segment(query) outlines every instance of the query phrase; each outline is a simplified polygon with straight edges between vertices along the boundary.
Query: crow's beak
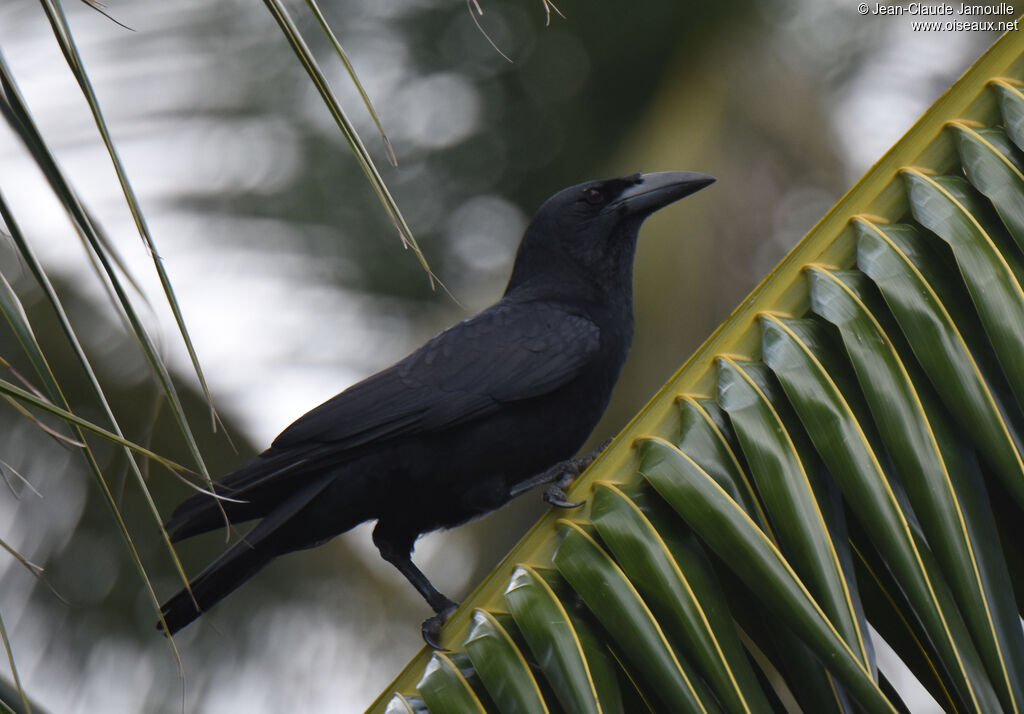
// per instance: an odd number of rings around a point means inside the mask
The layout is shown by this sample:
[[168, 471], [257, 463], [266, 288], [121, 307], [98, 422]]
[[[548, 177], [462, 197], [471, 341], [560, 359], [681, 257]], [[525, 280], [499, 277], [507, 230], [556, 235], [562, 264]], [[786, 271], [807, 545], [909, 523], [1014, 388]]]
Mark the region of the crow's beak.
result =
[[647, 215], [673, 202], [698, 191], [714, 182], [715, 178], [700, 172], [661, 172], [641, 174], [639, 182], [627, 188], [613, 201], [609, 204], [609, 208], [631, 215]]

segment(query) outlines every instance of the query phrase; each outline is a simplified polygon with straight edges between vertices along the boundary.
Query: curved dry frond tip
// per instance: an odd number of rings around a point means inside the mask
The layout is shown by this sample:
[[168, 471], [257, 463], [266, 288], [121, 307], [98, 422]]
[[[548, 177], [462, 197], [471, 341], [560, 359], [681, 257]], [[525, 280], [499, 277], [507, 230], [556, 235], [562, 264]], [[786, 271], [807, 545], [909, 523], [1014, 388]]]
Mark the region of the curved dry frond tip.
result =
[[[113, 291], [116, 305], [152, 369], [171, 409], [172, 414], [205, 481], [212, 487], [212, 481], [185, 416], [184, 411], [168, 370], [145, 330], [111, 260], [102, 245], [97, 228], [79, 201], [46, 145], [23, 100], [3, 59], [0, 54], [0, 84], [4, 91], [4, 101], [0, 101], [0, 110], [31, 153], [80, 234], [84, 236], [90, 248], [89, 257], [99, 263], [102, 268], [102, 282], [105, 288]], [[34, 260], [25, 247], [27, 243], [23, 240], [18, 243], [19, 251], [31, 268]], [[9, 227], [13, 220], [5, 204], [0, 201], [0, 208]], [[41, 273], [34, 270], [37, 281]], [[63, 309], [54, 308], [59, 316]]]
[[478, 0], [466, 0], [467, 10], [477, 29], [495, 51], [505, 60], [511, 64], [513, 61], [507, 54], [500, 49], [483, 27], [477, 16], [483, 16], [484, 12]]
[[0, 460], [0, 474], [9, 490], [15, 498], [19, 498], [20, 494], [11, 477], [13, 476], [20, 483], [37, 497], [42, 498], [42, 494], [37, 490], [31, 482], [9, 464], [6, 461]]
[[[52, 401], [41, 398], [4, 381], [0, 389], [6, 395], [57, 416], [72, 427], [89, 471], [98, 485], [138, 574], [156, 611], [160, 603], [122, 514], [91, 448], [87, 444], [84, 433], [89, 431], [116, 443], [123, 448], [155, 518], [160, 522], [156, 507], [130, 450], [174, 470], [182, 470], [181, 466], [123, 438], [98, 381], [68, 321], [59, 299], [21, 234], [5, 202], [0, 198], [0, 212], [21, 255], [49, 301], [79, 362], [86, 371], [92, 386], [112, 425], [114, 432], [80, 418], [71, 413], [33, 338], [26, 322], [15, 330], [29, 354], [37, 352], [31, 359], [48, 388], [53, 389]], [[104, 285], [115, 292], [120, 307], [145, 355], [157, 376], [187, 443], [207, 482], [211, 481], [188, 425], [168, 371], [149, 340], [119, 279], [113, 263], [105, 250], [101, 233], [70, 187], [49, 151], [23, 100], [6, 63], [0, 54], [0, 113], [23, 142], [64, 207], [80, 235], [85, 237], [92, 251], [89, 257], [100, 262], [108, 282]], [[123, 176], [90, 86], [78, 59], [60, 8], [44, 2], [59, 42], [86, 95], [118, 170]], [[184, 570], [164, 532], [165, 543], [182, 580], [188, 582]], [[175, 644], [170, 637], [168, 643], [180, 673], [182, 664]], [[24, 310], [7, 310], [7, 317], [17, 322]], [[130, 186], [122, 179], [127, 195], [131, 196]], [[142, 214], [133, 210], [138, 221]]]
[[[133, 449], [142, 455], [156, 460], [174, 471], [182, 467], [142, 447], [133, 444], [125, 439], [52, 404], [44, 399], [1, 379], [0, 392], [55, 415], [71, 425], [83, 447], [79, 450], [86, 462], [88, 469], [99, 487], [129, 554], [129, 558], [136, 570], [156, 611], [160, 610], [160, 603], [123, 516], [92, 450], [85, 441], [84, 431], [91, 431], [124, 447]], [[182, 579], [187, 582], [184, 570], [164, 532], [166, 542]], [[180, 674], [181, 670], [181, 659], [172, 637], [167, 639]], [[134, 459], [129, 459], [130, 463], [134, 464]]]
[[[0, 639], [3, 645], [14, 681], [14, 687], [26, 712], [31, 712], [32, 708], [27, 695], [23, 687], [15, 661], [10, 641], [2, 616], [0, 616]], [[0, 705], [6, 706], [2, 700], [0, 700]]]
[[[79, 206], [96, 232], [96, 238], [113, 263], [138, 296], [149, 306], [148, 299], [138, 282], [128, 269], [120, 253], [79, 198], [73, 187], [57, 175], [55, 161], [34, 124], [21, 97], [1, 50], [0, 52], [0, 113], [23, 142], [66, 210], [73, 215]], [[73, 221], [75, 230], [84, 242], [88, 241], [77, 221]]]
[[549, 26], [550, 24], [552, 10], [564, 20], [567, 16], [558, 8], [552, 0], [542, 0], [545, 13], [545, 26]]
[[[83, 368], [90, 385], [108, 420], [115, 435], [120, 438], [124, 436], [101, 385], [53, 286], [0, 192], [0, 215], [8, 227], [12, 240], [46, 298], [79, 365]], [[25, 311], [16, 294], [4, 278], [0, 284], [0, 307], [37, 374], [41, 378], [49, 396], [48, 402], [70, 411], [69, 406], [34, 334]], [[162, 520], [143, 474], [127, 445], [122, 445], [125, 458], [146, 501], [154, 520], [159, 524]], [[171, 544], [168, 534], [161, 529], [167, 550], [182, 580], [187, 582], [184, 568]], [[36, 422], [34, 417], [20, 404], [16, 407]], [[79, 440], [71, 442], [78, 446], [86, 446], [79, 430]], [[171, 470], [177, 476], [183, 467], [175, 465]], [[36, 396], [43, 398], [37, 391]], [[60, 438], [67, 438], [55, 433]]]
[[106, 5], [96, 0], [80, 0], [85, 4], [119, 26], [127, 30], [134, 32], [134, 29], [119, 21], [109, 14]]
[[393, 146], [384, 129], [381, 120], [374, 107], [348, 56], [342, 47], [337, 37], [324, 16], [316, 0], [307, 0], [307, 4], [322, 29], [326, 34], [359, 94], [375, 125], [381, 137], [386, 154], [391, 165], [397, 168], [398, 162]]
[[77, 448], [83, 448], [87, 446], [84, 441], [80, 441], [66, 435], [62, 434], [54, 428], [44, 423], [35, 415], [12, 397], [5, 395], [4, 400], [23, 417], [49, 436], [65, 445]]
[[40, 566], [30, 561], [20, 554], [11, 546], [0, 538], [0, 549], [4, 550], [35, 577], [42, 575], [44, 569]]
[[[513, 61], [507, 54], [500, 49], [483, 27], [477, 16], [483, 16], [484, 12], [479, 0], [466, 0], [467, 9], [477, 29], [495, 51], [504, 59], [511, 64]], [[552, 11], [564, 20], [567, 16], [559, 9], [552, 0], [541, 0], [545, 14], [545, 27], [550, 26]]]
[[[90, 109], [117, 176], [137, 229], [151, 257], [162, 288], [191, 361], [193, 368], [209, 406], [212, 425], [215, 429], [219, 421], [209, 389], [171, 283], [150, 232], [134, 190], [127, 176], [89, 78], [86, 72], [62, 7], [56, 0], [42, 0], [42, 4], [61, 49]], [[132, 327], [158, 372], [172, 402], [177, 403], [177, 396], [171, 394], [170, 380], [149, 339], [146, 335], [117, 279], [98, 238], [98, 230], [87, 231], [91, 247], [102, 264], [122, 307], [128, 315]], [[201, 472], [205, 470], [196, 448], [196, 454]], [[81, 224], [93, 226], [93, 222], [87, 218]], [[184, 429], [189, 430], [182, 417], [181, 421]]]
[[[540, 691], [550, 707], [583, 711], [604, 707], [599, 676], [582, 677], [590, 656], [574, 643], [577, 631], [598, 637], [613, 652], [611, 681], [630, 681], [645, 699], [673, 711], [700, 711], [688, 690], [667, 684], [680, 673], [730, 711], [885, 712], [913, 710], [874, 664], [869, 625], [945, 710], [981, 714], [1024, 711], [1024, 635], [1012, 584], [1024, 580], [1024, 563], [1014, 553], [1024, 508], [1024, 400], [1019, 355], [1024, 333], [1024, 297], [1024, 243], [1019, 242], [1024, 193], [1024, 34], [1006, 35], [978, 61], [809, 233], [665, 386], [575, 485], [569, 497], [589, 499], [579, 511], [548, 513], [445, 625], [443, 642], [456, 652], [473, 647], [471, 663], [486, 690], [500, 666], [516, 672], [525, 693]], [[687, 599], [677, 585], [701, 572], [714, 584], [697, 602], [724, 617], [697, 640], [663, 604]], [[738, 689], [711, 669], [713, 642], [735, 638], [737, 629], [756, 666], [779, 687], [753, 676]], [[369, 711], [383, 712], [389, 700], [413, 701], [429, 652], [416, 657]], [[509, 638], [491, 635], [493, 655], [480, 651], [478, 640], [494, 619]], [[509, 641], [534, 668], [535, 688], [507, 651]], [[627, 622], [633, 633], [659, 633], [625, 648], [620, 641]], [[612, 692], [609, 707], [621, 707], [621, 692]], [[661, 654], [657, 677], [647, 658]], [[575, 621], [562, 614], [584, 603]], [[621, 493], [641, 506], [626, 508]]]
[[400, 236], [403, 246], [413, 251], [428, 276], [432, 288], [436, 285], [442, 285], [432, 271], [412, 232], [357, 131], [355, 127], [336, 98], [332, 89], [303, 36], [280, 0], [264, 0], [265, 4], [277, 23], [296, 56], [313, 82], [350, 147], [366, 177]]
[[0, 538], [0, 549], [4, 550], [29, 572], [30, 576], [31, 575], [44, 585], [55, 598], [68, 607], [72, 607], [72, 603], [59, 592], [58, 592], [51, 582], [46, 578], [44, 568], [28, 560], [7, 543]]
[[5, 380], [0, 379], [0, 393], [47, 412], [80, 429], [94, 434], [145, 457], [153, 460], [173, 471], [185, 471], [184, 467], [179, 464], [100, 426], [81, 417]]

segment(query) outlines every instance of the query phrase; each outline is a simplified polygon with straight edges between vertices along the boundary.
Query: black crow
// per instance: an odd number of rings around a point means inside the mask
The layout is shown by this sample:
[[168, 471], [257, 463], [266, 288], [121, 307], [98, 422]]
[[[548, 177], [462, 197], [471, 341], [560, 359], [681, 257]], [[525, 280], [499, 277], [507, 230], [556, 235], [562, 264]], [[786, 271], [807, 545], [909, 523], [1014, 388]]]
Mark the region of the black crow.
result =
[[383, 558], [399, 569], [437, 613], [423, 624], [424, 640], [436, 647], [441, 626], [457, 606], [435, 588], [410, 559], [415, 540], [423, 533], [460, 524], [495, 509], [531, 486], [554, 481], [545, 498], [566, 507], [564, 488], [590, 459], [571, 460], [601, 417], [628, 352], [633, 332], [633, 260], [640, 223], [653, 212], [714, 182], [713, 177], [693, 172], [661, 172], [585, 182], [558, 192], [541, 206], [525, 231], [504, 296], [492, 306], [442, 332], [400, 362], [357, 383], [299, 418], [279, 435], [265, 452], [215, 483], [220, 502], [203, 493], [184, 500], [165, 525], [175, 542], [223, 526], [225, 513], [232, 524], [258, 519], [258, 524], [161, 607], [167, 632], [175, 633], [242, 584], [276, 556], [319, 545], [365, 521], [376, 518], [373, 540]]

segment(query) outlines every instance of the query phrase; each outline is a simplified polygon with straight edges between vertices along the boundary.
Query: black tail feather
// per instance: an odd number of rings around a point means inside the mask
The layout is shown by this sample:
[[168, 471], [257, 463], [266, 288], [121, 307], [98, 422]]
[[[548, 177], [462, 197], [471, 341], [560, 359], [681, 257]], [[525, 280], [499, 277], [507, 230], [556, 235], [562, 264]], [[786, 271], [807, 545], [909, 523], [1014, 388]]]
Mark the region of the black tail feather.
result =
[[[219, 480], [214, 486], [215, 492], [224, 498], [219, 500], [206, 493], [197, 493], [184, 500], [173, 512], [163, 526], [171, 535], [171, 541], [175, 542], [225, 526], [225, 513], [231, 523], [241, 523], [265, 516], [300, 485], [304, 481], [315, 475], [322, 475], [322, 471], [302, 472], [309, 459], [292, 453], [273, 452], [269, 450]], [[278, 476], [288, 475], [285, 484]], [[284, 491], [276, 495], [273, 490]]]
[[[190, 623], [254, 575], [274, 557], [306, 545], [301, 539], [296, 540], [295, 527], [297, 523], [301, 532], [302, 518], [295, 518], [332, 481], [328, 476], [308, 485], [274, 508], [253, 530], [232, 546], [191, 581], [188, 589], [183, 589], [161, 606], [167, 633], [172, 635]], [[163, 623], [158, 623], [157, 627], [163, 630]]]
[[173, 635], [190, 623], [254, 575], [276, 555], [267, 549], [254, 548], [244, 539], [235, 544], [191, 581], [189, 589], [183, 589], [162, 605], [163, 623], [158, 623], [158, 628], [163, 628], [165, 623], [167, 633]]

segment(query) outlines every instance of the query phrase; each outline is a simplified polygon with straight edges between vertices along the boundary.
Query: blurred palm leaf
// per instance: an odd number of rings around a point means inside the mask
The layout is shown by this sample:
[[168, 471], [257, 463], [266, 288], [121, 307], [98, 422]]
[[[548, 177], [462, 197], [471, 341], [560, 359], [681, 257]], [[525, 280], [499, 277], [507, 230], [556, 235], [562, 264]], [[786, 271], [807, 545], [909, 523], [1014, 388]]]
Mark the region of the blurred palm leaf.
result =
[[[266, 5], [324, 102], [345, 138], [364, 173], [398, 233], [403, 245], [407, 248], [411, 248], [428, 276], [432, 287], [438, 282], [412, 232], [358, 133], [339, 102], [301, 32], [280, 0], [265, 0]], [[310, 11], [330, 41], [333, 48], [349, 74], [381, 135], [389, 160], [397, 166], [397, 160], [390, 142], [382, 127], [381, 122], [339, 41], [328, 24], [315, 0], [307, 0]]]
[[1024, 507], [1024, 165], [1024, 36], [1014, 32], [1001, 39], [820, 222], [639, 414], [577, 484], [571, 497], [588, 499], [580, 511], [548, 513], [447, 623], [444, 640], [451, 652], [420, 652], [370, 711], [620, 711], [769, 712], [908, 711], [875, 659], [871, 629], [884, 640], [945, 711], [987, 713], [1024, 711], [1024, 573], [1017, 557]]
[[[13, 270], [27, 269], [36, 290], [43, 295], [63, 339], [60, 350], [66, 350], [84, 375], [102, 415], [98, 422], [75, 414], [65, 394], [72, 376], [55, 373], [44, 349], [37, 340], [33, 324], [14, 286], [0, 274], [0, 311], [6, 319], [33, 374], [23, 378], [5, 358], [0, 361], [23, 385], [0, 378], [0, 394], [21, 414], [51, 436], [80, 451], [106, 503], [156, 613], [160, 604], [120, 503], [121, 495], [103, 466], [89, 434], [120, 447], [124, 459], [144, 499], [153, 522], [162, 522], [146, 476], [148, 459], [179, 473], [187, 469], [124, 436], [121, 424], [67, 314], [65, 303], [37, 258], [30, 242], [22, 233], [14, 211], [0, 193], [0, 218], [20, 262]], [[78, 195], [55, 158], [19, 90], [12, 72], [0, 53], [0, 115], [24, 145], [64, 209], [76, 234], [81, 238], [100, 285], [106, 290], [159, 385], [162, 403], [167, 406], [200, 477], [209, 485], [211, 480], [169, 368], [141, 318], [138, 301], [147, 301], [133, 276], [127, 270], [117, 250]], [[42, 8], [50, 23], [56, 41], [82, 93], [119, 180], [128, 207], [153, 263], [199, 384], [208, 403], [214, 429], [219, 422], [200, 364], [168, 277], [137, 198], [126, 173], [60, 3], [44, 0]], [[353, 126], [338, 103], [299, 32], [277, 0], [266, 2], [346, 137], [356, 157], [398, 231], [405, 246], [413, 249], [433, 284], [434, 278], [407, 224]], [[315, 2], [309, 0], [310, 9], [346, 67], [383, 138], [390, 161], [396, 161], [378, 117], [342, 49]], [[2, 621], [0, 632], [14, 679], [13, 697], [1, 679], [0, 710], [40, 709], [30, 704], [21, 684]], [[183, 582], [187, 582], [185, 571], [166, 533], [160, 528], [164, 546]], [[42, 573], [6, 543], [1, 546], [38, 576]], [[167, 639], [176, 660], [178, 655], [173, 640]]]

